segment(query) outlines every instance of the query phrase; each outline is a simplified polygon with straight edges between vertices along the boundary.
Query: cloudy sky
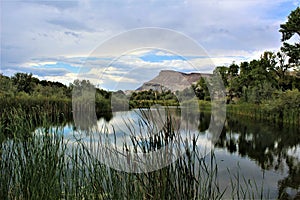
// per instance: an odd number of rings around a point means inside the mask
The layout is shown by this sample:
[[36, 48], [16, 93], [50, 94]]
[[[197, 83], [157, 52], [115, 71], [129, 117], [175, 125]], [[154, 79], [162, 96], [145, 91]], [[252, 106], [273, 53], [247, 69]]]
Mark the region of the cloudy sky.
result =
[[[230, 65], [234, 60], [237, 64], [242, 61], [258, 58], [264, 50], [275, 51], [281, 47], [279, 25], [286, 21], [288, 14], [300, 4], [300, 0], [209, 0], [188, 1], [178, 0], [151, 0], [147, 1], [133, 0], [111, 0], [91, 1], [87, 0], [77, 1], [70, 0], [62, 1], [45, 1], [25, 0], [21, 1], [7, 0], [1, 0], [1, 73], [12, 75], [17, 72], [33, 73], [37, 78], [63, 82], [67, 84], [78, 77], [89, 79], [100, 87], [111, 90], [122, 89], [133, 89], [155, 76], [162, 69], [170, 69], [187, 72], [198, 71], [207, 73], [212, 71], [215, 66], [222, 65]], [[190, 43], [196, 43], [201, 50], [196, 52], [190, 51], [192, 47], [184, 44]], [[146, 27], [157, 27], [150, 29], [142, 29]]]

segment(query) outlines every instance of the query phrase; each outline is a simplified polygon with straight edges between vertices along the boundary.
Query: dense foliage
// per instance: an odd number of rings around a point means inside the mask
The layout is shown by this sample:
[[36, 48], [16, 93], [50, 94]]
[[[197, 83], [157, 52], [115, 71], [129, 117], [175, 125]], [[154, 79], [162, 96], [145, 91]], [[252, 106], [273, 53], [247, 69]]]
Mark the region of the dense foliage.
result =
[[289, 63], [294, 65], [298, 67], [298, 71], [299, 70], [300, 58], [300, 44], [298, 43], [291, 44], [287, 42], [292, 38], [292, 37], [296, 35], [300, 36], [300, 7], [298, 7], [293, 11], [292, 11], [288, 17], [288, 21], [280, 26], [280, 31], [282, 34], [283, 47], [281, 48], [283, 52], [287, 53], [286, 54], [289, 58]]
[[170, 91], [171, 90], [161, 91], [157, 91], [150, 89], [151, 90], [139, 91], [133, 92], [130, 96], [130, 108], [141, 107], [149, 107], [155, 104], [166, 105], [172, 105], [177, 106], [178, 104], [178, 99], [175, 94]]
[[87, 80], [76, 80], [68, 86], [65, 85], [59, 82], [55, 82], [43, 80], [36, 79], [32, 74], [22, 73], [16, 73], [14, 76], [10, 77], [0, 74], [0, 103], [2, 104], [1, 109], [7, 108], [11, 106], [13, 107], [24, 106], [32, 101], [36, 103], [39, 102], [41, 103], [37, 105], [43, 106], [48, 102], [66, 102], [66, 104], [70, 104], [72, 96], [72, 92], [74, 88], [79, 89], [82, 91], [87, 87], [91, 87], [95, 89], [95, 98], [97, 103], [102, 103], [104, 102], [103, 106], [109, 107], [109, 100], [111, 93], [101, 89], [95, 87]]

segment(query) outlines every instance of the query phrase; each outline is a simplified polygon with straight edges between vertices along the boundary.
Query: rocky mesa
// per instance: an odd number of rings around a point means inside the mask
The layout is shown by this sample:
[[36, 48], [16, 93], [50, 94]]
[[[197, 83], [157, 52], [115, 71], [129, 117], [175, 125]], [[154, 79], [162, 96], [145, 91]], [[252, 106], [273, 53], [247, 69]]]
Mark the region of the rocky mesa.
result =
[[159, 75], [149, 81], [144, 83], [141, 87], [137, 88], [137, 91], [150, 90], [150, 89], [159, 91], [166, 90], [170, 90], [173, 92], [178, 91], [176, 90], [181, 91], [195, 83], [202, 77], [204, 78], [208, 78], [212, 76], [211, 74], [203, 73], [186, 73], [170, 70], [164, 70], [160, 71]]

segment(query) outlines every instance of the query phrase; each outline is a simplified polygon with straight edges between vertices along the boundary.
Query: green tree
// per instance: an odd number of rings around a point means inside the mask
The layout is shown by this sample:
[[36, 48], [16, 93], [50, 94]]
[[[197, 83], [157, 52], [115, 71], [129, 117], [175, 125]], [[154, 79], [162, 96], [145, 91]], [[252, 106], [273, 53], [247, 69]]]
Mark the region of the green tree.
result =
[[228, 98], [228, 102], [230, 102], [232, 101], [234, 97], [239, 97], [240, 83], [238, 80], [239, 78], [238, 79], [239, 66], [233, 62], [229, 67], [228, 70], [228, 74], [227, 78], [228, 86], [227, 94]]
[[293, 11], [291, 12], [286, 23], [280, 25], [280, 30], [279, 30], [282, 34], [282, 39], [283, 45], [281, 49], [289, 58], [289, 63], [299, 69], [300, 59], [300, 43], [298, 43], [290, 44], [286, 42], [291, 39], [294, 35], [298, 35], [299, 38], [300, 34], [300, 7], [298, 7]]
[[232, 77], [237, 76], [238, 76], [239, 68], [239, 66], [237, 64], [233, 63], [229, 66], [228, 72]]
[[219, 66], [217, 67], [216, 67], [213, 73], [215, 74], [219, 73], [222, 79], [224, 86], [227, 87], [228, 85], [228, 73], [229, 75], [228, 71], [229, 71], [228, 67], [223, 66]]
[[20, 92], [24, 92], [30, 94], [34, 91], [34, 88], [39, 81], [40, 80], [36, 78], [30, 73], [31, 74], [23, 73], [16, 73], [12, 78], [14, 84], [17, 88], [17, 91]]
[[202, 76], [197, 82], [195, 85], [192, 85], [193, 90], [194, 90], [196, 96], [201, 100], [210, 100], [210, 94], [205, 80]]
[[235, 75], [236, 71], [238, 70], [238, 66], [233, 66], [236, 64], [232, 64], [228, 70], [231, 71], [227, 77], [228, 86], [227, 91], [228, 102], [232, 102], [233, 98], [237, 97], [247, 102], [261, 103], [262, 100], [270, 98], [275, 89], [278, 88], [278, 81], [276, 78], [276, 55], [272, 52], [264, 52], [258, 60], [252, 60], [249, 64], [248, 62], [244, 62], [240, 64], [240, 75]]
[[0, 74], [0, 97], [13, 97], [16, 90], [16, 89], [13, 84], [11, 79], [9, 77], [5, 76], [2, 74]]

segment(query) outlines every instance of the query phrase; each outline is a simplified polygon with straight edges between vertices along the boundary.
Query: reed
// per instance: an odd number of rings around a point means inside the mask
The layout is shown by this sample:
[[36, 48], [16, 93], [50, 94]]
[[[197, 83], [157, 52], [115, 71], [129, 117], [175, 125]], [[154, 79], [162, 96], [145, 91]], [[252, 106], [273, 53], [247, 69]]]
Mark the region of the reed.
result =
[[275, 124], [281, 126], [299, 126], [300, 124], [300, 112], [299, 108], [294, 109], [288, 108], [284, 108], [276, 107], [276, 105], [262, 104], [261, 104], [239, 103], [241, 104], [228, 104], [227, 107], [227, 114], [234, 116], [242, 116], [253, 120], [264, 121], [271, 124]]

